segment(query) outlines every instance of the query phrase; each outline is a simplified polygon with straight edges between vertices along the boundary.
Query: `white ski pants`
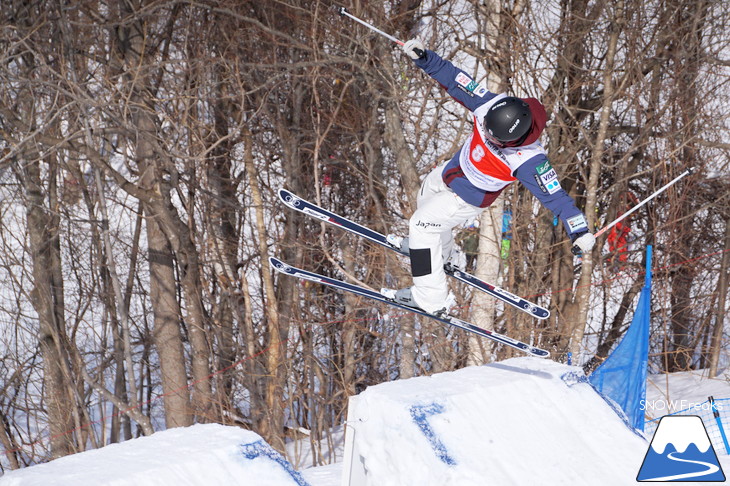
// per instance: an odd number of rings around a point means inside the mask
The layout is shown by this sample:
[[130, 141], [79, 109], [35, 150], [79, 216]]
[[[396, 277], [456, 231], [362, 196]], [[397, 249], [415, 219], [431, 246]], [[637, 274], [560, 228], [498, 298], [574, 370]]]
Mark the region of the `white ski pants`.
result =
[[432, 312], [442, 309], [446, 304], [449, 292], [443, 265], [450, 257], [455, 245], [452, 231], [455, 227], [480, 214], [485, 209], [468, 204], [443, 183], [442, 175], [444, 164], [431, 171], [423, 181], [417, 199], [417, 209], [409, 220], [409, 241], [411, 264], [414, 285], [411, 289], [414, 300], [422, 309]]

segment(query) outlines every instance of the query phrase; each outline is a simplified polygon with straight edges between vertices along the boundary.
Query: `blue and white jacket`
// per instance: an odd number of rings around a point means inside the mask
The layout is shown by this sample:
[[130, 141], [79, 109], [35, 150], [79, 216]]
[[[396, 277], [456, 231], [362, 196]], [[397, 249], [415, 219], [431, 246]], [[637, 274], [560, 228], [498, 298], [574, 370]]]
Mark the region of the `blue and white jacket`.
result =
[[473, 130], [469, 139], [445, 166], [442, 176], [447, 186], [468, 203], [478, 207], [486, 207], [494, 200], [497, 193], [516, 180], [525, 185], [538, 199], [547, 208], [560, 218], [572, 239], [588, 231], [584, 214], [575, 206], [575, 202], [560, 185], [557, 175], [547, 158], [545, 150], [538, 139], [545, 125], [547, 117], [543, 106], [534, 98], [525, 99], [533, 111], [533, 123], [530, 133], [521, 147], [498, 147], [485, 137], [483, 127], [484, 118], [488, 110], [507, 95], [492, 93], [461, 70], [432, 51], [426, 50], [426, 56], [415, 61], [416, 65], [443, 86], [451, 97], [473, 112]]

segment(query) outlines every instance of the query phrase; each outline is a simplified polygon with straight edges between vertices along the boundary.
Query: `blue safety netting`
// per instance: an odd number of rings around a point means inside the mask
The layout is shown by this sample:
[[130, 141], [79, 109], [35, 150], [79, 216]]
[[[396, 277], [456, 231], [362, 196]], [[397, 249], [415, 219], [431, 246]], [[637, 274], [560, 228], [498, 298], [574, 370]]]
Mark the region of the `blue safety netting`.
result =
[[592, 385], [602, 394], [612, 400], [622, 408], [632, 426], [639, 431], [643, 431], [645, 418], [642, 404], [645, 402], [648, 358], [651, 287], [651, 268], [652, 246], [647, 246], [645, 281], [633, 319], [626, 333], [621, 341], [611, 354], [588, 378]]

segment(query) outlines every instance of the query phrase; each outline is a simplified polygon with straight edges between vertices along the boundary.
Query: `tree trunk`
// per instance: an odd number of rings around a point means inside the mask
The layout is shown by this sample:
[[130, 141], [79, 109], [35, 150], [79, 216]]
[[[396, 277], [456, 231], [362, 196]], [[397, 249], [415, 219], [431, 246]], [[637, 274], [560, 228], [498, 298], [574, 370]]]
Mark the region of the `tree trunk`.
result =
[[[493, 68], [488, 71], [487, 88], [490, 92], [501, 93], [507, 89], [511, 53], [509, 47], [503, 40], [510, 38], [514, 24], [509, 11], [503, 9], [503, 4], [495, 0], [488, 0], [480, 7], [483, 11], [485, 20], [484, 37], [487, 51], [492, 58]], [[496, 285], [499, 281], [501, 266], [501, 241], [504, 200], [503, 195], [481, 214], [479, 221], [479, 234], [478, 255], [475, 273], [476, 277]], [[496, 299], [482, 292], [474, 292], [472, 300], [472, 317], [478, 326], [490, 329], [496, 328]], [[492, 360], [491, 347], [478, 337], [471, 335], [469, 339], [469, 352], [467, 363], [471, 365], [479, 365]], [[519, 0], [515, 2], [513, 14], [519, 15], [522, 10], [523, 1]]]
[[[207, 374], [200, 364], [203, 320], [198, 313], [199, 303], [196, 295], [192, 289], [197, 271], [195, 257], [182, 251], [190, 249], [179, 242], [189, 237], [171, 215], [174, 210], [169, 201], [170, 183], [165, 180], [176, 172], [172, 167], [168, 176], [161, 168], [166, 151], [160, 148], [156, 138], [157, 128], [152, 99], [157, 90], [156, 65], [151, 64], [156, 58], [165, 57], [165, 53], [158, 53], [155, 46], [150, 44], [149, 24], [138, 17], [139, 13], [131, 3], [119, 3], [119, 17], [134, 19], [116, 30], [116, 44], [121, 54], [118, 68], [127, 82], [130, 95], [128, 116], [136, 130], [133, 141], [137, 165], [140, 175], [138, 196], [143, 204], [146, 224], [150, 274], [150, 291], [155, 323], [152, 335], [158, 352], [164, 396], [166, 422], [167, 428], [191, 425], [194, 420], [188, 389], [186, 363], [180, 326], [182, 315], [177, 299], [178, 283], [175, 274], [172, 238], [177, 238], [178, 257], [186, 259], [182, 277], [189, 308], [189, 332], [193, 357], [192, 367], [197, 405], [206, 400], [204, 391], [208, 380], [199, 381]], [[168, 28], [176, 13], [174, 9], [168, 19]]]
[[[60, 255], [53, 256], [59, 229], [58, 222], [46, 206], [41, 176], [41, 162], [36, 160], [24, 162], [24, 173], [21, 178], [26, 194], [27, 221], [29, 240], [32, 258], [33, 290], [31, 295], [34, 308], [38, 314], [39, 324], [39, 341], [44, 367], [44, 400], [48, 415], [48, 422], [52, 457], [56, 458], [76, 452], [73, 439], [74, 421], [74, 414], [69, 412], [76, 407], [75, 400], [70, 391], [74, 386], [68, 373], [69, 356], [62, 295], [63, 291], [62, 283], [54, 278], [59, 272], [54, 270], [54, 265], [60, 265]], [[56, 173], [51, 173], [48, 177], [55, 177]]]
[[713, 378], [717, 375], [720, 353], [721, 355], [722, 346], [728, 289], [728, 285], [730, 270], [730, 219], [725, 221], [726, 226], [724, 247], [724, 251], [720, 267], [718, 286], [718, 294], [715, 323], [712, 335], [710, 354], [709, 377]]
[[[166, 425], [169, 428], [192, 425], [193, 419], [190, 407], [183, 343], [179, 325], [180, 313], [176, 293], [177, 285], [174, 269], [172, 252], [168, 241], [156, 220], [156, 216], [146, 204], [145, 212], [150, 280], [150, 296], [153, 308], [154, 324], [152, 335], [160, 361], [160, 371], [164, 398]], [[144, 186], [153, 187], [154, 176], [152, 168], [147, 168], [142, 179]]]
[[[407, 145], [398, 107], [394, 103], [386, 102], [385, 115], [385, 139], [387, 144], [395, 153], [395, 157], [403, 189], [408, 201], [407, 215], [409, 216], [417, 209], [417, 197], [420, 186], [420, 178], [416, 166], [416, 160]], [[416, 347], [415, 328], [415, 316], [405, 316], [400, 319], [401, 324], [400, 331], [402, 345], [399, 366], [399, 376], [404, 379], [413, 377], [415, 373]]]
[[387, 102], [385, 110], [385, 139], [387, 144], [395, 153], [395, 158], [401, 178], [403, 191], [408, 199], [410, 207], [407, 213], [409, 215], [416, 211], [417, 205], [417, 196], [420, 186], [420, 178], [416, 166], [416, 161], [407, 144], [405, 138], [405, 133], [400, 118], [400, 113], [398, 107], [393, 103]]
[[260, 424], [260, 432], [263, 438], [277, 450], [284, 451], [285, 445], [283, 438], [284, 422], [283, 396], [286, 377], [285, 362], [286, 364], [287, 334], [280, 323], [279, 306], [277, 300], [272, 273], [268, 259], [269, 254], [267, 241], [268, 233], [266, 229], [263, 199], [260, 188], [258, 184], [257, 173], [251, 149], [253, 145], [250, 132], [244, 127], [244, 141], [246, 149], [244, 156], [245, 167], [250, 179], [250, 186], [255, 215], [256, 239], [261, 265], [261, 271], [264, 292], [266, 297], [267, 340], [268, 350], [266, 355], [267, 377], [265, 388], [265, 404], [266, 410], [263, 423]]
[[[604, 90], [599, 123], [589, 168], [589, 176], [586, 187], [586, 203], [584, 211], [589, 230], [594, 231], [596, 216], [595, 208], [597, 204], [599, 181], [601, 174], [602, 161], [605, 151], [605, 143], [610, 122], [611, 107], [614, 100], [614, 89], [613, 74], [618, 42], [625, 21], [624, 14], [624, 0], [619, 0], [616, 5], [614, 17], [612, 21], [603, 79], [603, 86]], [[593, 252], [588, 252], [583, 255], [580, 279], [572, 303], [569, 307], [574, 312], [568, 312], [566, 317], [570, 332], [570, 343], [569, 350], [577, 361], [582, 353], [583, 339], [588, 316], [593, 268]]]
[[[503, 199], [499, 198], [486, 210], [482, 214], [479, 221], [479, 246], [475, 276], [496, 285], [499, 279], [501, 262], [501, 236], [503, 209], [504, 205]], [[496, 317], [496, 299], [483, 292], [475, 292], [472, 301], [472, 317], [476, 325], [488, 329], [495, 329]], [[481, 337], [469, 335], [469, 354], [467, 360], [468, 365], [480, 365], [490, 361], [492, 356], [491, 347]]]

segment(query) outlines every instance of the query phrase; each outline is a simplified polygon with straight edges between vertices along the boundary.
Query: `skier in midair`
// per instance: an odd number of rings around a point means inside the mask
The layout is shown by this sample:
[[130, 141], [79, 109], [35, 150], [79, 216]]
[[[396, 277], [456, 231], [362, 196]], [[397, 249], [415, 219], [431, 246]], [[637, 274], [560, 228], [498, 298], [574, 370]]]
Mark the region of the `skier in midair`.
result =
[[473, 130], [471, 136], [450, 161], [431, 171], [424, 179], [417, 198], [417, 209], [410, 218], [408, 239], [388, 234], [391, 244], [409, 250], [413, 280], [413, 286], [395, 292], [394, 297], [400, 303], [435, 313], [446, 313], [454, 303], [453, 295], [449, 292], [443, 267], [445, 262], [450, 263], [456, 254], [452, 229], [477, 216], [495, 201], [505, 187], [518, 180], [561, 220], [573, 244], [575, 251], [589, 252], [595, 244], [595, 238], [588, 228], [584, 214], [577, 208], [573, 199], [563, 190], [539, 140], [548, 118], [544, 106], [535, 98], [520, 98], [490, 92], [463, 71], [430, 50], [426, 50], [419, 39], [411, 39], [402, 48], [415, 64], [445, 88], [449, 95], [473, 113]]

